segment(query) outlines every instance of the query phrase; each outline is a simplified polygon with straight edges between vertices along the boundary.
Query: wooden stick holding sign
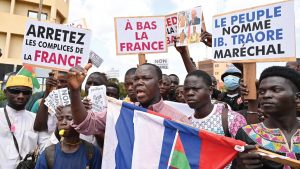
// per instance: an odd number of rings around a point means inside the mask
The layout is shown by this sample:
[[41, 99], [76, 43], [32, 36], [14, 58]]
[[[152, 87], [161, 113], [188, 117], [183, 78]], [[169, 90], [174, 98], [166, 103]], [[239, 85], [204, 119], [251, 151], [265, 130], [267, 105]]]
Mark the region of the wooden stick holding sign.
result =
[[246, 100], [255, 100], [257, 99], [256, 84], [256, 63], [243, 63], [243, 75], [244, 83], [247, 84], [247, 87], [249, 91], [249, 94], [244, 96]]
[[146, 63], [146, 58], [145, 54], [138, 54], [139, 61], [139, 65], [141, 65], [145, 63]]
[[265, 150], [260, 148], [258, 148], [252, 151], [256, 153], [257, 154], [259, 154], [264, 158], [268, 160], [276, 162], [282, 164], [290, 166], [293, 168], [298, 169], [300, 169], [300, 161], [298, 160], [292, 159], [288, 157], [284, 156], [268, 151]]

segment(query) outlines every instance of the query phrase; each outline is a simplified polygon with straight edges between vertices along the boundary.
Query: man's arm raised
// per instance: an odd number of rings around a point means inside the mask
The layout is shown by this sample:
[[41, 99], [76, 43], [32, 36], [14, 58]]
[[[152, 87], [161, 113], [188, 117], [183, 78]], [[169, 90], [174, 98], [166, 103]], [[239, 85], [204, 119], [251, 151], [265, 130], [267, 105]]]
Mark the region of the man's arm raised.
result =
[[68, 82], [70, 90], [71, 109], [72, 111], [73, 118], [74, 124], [78, 125], [79, 124], [83, 122], [86, 118], [88, 114], [86, 109], [82, 102], [80, 93], [81, 89], [81, 86], [86, 76], [88, 71], [92, 66], [89, 62], [84, 68], [77, 66], [70, 69], [68, 73]]
[[36, 112], [36, 116], [34, 124], [34, 130], [39, 132], [44, 131], [48, 131], [48, 124], [47, 126], [48, 118], [48, 107], [44, 104], [45, 102], [45, 100], [50, 93], [53, 88], [57, 87], [57, 80], [54, 76], [54, 73], [50, 72], [52, 73], [49, 73], [49, 77], [46, 80], [46, 88], [44, 96], [41, 101], [39, 105], [39, 108], [37, 114]]
[[175, 40], [175, 45], [174, 45], [176, 49], [180, 54], [184, 63], [186, 69], [188, 73], [192, 72], [196, 70], [197, 70], [197, 69], [192, 62], [190, 58], [189, 50], [187, 46], [177, 46], [177, 40]]
[[[191, 58], [190, 55], [189, 51], [188, 46], [177, 46], [178, 41], [177, 41], [178, 39], [175, 40], [175, 45], [174, 45], [176, 49], [180, 54], [184, 63], [186, 69], [188, 73], [192, 72], [198, 69], [196, 67], [193, 63], [190, 58]], [[212, 43], [212, 35], [210, 33], [206, 32], [202, 32], [200, 36], [201, 40], [206, 46], [211, 47]]]

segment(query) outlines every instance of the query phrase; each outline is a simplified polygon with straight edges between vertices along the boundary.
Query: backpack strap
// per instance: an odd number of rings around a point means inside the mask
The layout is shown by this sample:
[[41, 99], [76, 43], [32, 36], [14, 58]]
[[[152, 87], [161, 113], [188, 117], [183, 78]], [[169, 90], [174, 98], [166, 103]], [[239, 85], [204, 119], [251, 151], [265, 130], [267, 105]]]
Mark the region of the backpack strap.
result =
[[222, 126], [226, 137], [231, 137], [231, 135], [229, 131], [228, 120], [228, 112], [229, 110], [225, 107], [223, 107], [221, 116], [222, 120]]
[[45, 154], [46, 162], [48, 169], [53, 169], [54, 165], [55, 147], [57, 145], [53, 144], [51, 145], [46, 148], [45, 149]]
[[93, 144], [90, 143], [84, 140], [82, 140], [83, 143], [85, 147], [86, 151], [86, 155], [89, 162], [89, 168], [91, 169], [92, 167], [92, 160], [94, 156], [94, 148]]

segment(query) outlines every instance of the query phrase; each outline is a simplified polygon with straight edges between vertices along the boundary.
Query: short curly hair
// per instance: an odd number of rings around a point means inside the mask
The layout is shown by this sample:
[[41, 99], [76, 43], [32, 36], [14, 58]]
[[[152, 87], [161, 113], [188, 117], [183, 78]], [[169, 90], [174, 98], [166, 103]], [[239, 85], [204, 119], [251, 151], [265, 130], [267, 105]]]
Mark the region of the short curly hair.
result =
[[296, 71], [292, 69], [287, 67], [277, 66], [274, 66], [267, 68], [262, 72], [259, 81], [259, 85], [263, 79], [274, 76], [278, 76], [289, 80], [294, 84], [298, 91], [300, 91], [300, 74]]
[[202, 78], [204, 83], [209, 87], [213, 86], [212, 85], [212, 81], [210, 75], [204, 71], [200, 70], [195, 70], [195, 71], [188, 73], [189, 74], [185, 77], [188, 78], [190, 76], [195, 76], [199, 78]]
[[158, 78], [158, 80], [161, 80], [162, 78], [162, 72], [160, 68], [156, 65], [151, 63], [145, 63], [139, 66], [149, 65], [147, 66], [152, 66], [154, 69], [156, 73], [156, 75]]

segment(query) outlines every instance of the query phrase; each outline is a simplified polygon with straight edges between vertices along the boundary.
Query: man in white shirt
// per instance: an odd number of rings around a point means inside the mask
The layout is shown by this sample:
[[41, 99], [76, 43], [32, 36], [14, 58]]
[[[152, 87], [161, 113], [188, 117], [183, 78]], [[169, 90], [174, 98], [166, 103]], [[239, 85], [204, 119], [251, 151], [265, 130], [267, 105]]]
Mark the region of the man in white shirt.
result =
[[[20, 161], [22, 157], [23, 158], [29, 153], [33, 151], [37, 147], [38, 141], [38, 134], [33, 131], [33, 125], [35, 117], [35, 114], [26, 110], [25, 111], [25, 106], [29, 99], [32, 93], [32, 79], [21, 75], [17, 75], [15, 76], [11, 76], [8, 80], [6, 86], [5, 94], [7, 98], [8, 103], [5, 107], [0, 109], [0, 136], [1, 140], [0, 145], [0, 169], [14, 169]], [[13, 135], [15, 136], [18, 146], [19, 152], [14, 142]], [[11, 125], [9, 126], [8, 119]]]

